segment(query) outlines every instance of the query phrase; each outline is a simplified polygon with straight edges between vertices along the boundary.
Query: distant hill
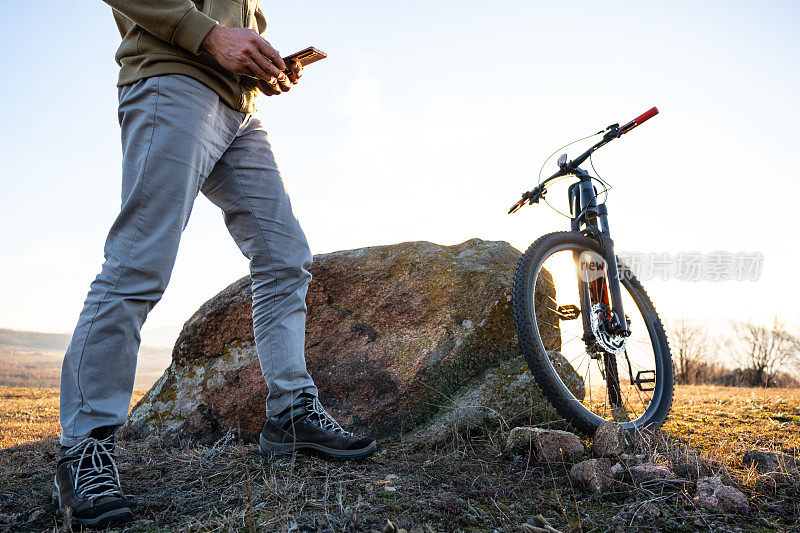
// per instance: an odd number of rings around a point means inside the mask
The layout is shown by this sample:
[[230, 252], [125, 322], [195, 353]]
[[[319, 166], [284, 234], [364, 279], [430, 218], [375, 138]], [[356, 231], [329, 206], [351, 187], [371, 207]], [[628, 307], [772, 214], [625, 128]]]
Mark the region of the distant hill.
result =
[[0, 328], [0, 347], [9, 347], [28, 348], [42, 350], [65, 350], [69, 343], [71, 336], [68, 334], [60, 334], [13, 330]]
[[[11, 386], [35, 388], [50, 388], [59, 387], [62, 358], [71, 338], [71, 334], [58, 334], [6, 329], [0, 328], [0, 386]], [[171, 348], [140, 346], [134, 388], [138, 390], [147, 390], [152, 386], [171, 362]]]

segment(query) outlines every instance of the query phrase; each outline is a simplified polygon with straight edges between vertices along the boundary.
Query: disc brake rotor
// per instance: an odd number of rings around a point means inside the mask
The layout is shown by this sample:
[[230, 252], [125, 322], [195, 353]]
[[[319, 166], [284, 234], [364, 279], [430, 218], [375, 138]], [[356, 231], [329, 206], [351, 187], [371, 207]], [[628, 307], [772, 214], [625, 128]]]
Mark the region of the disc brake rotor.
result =
[[597, 343], [607, 352], [614, 355], [620, 355], [624, 353], [628, 338], [618, 334], [612, 334], [607, 331], [606, 319], [604, 318], [608, 311], [608, 307], [601, 303], [596, 303], [591, 307], [590, 320], [591, 328]]

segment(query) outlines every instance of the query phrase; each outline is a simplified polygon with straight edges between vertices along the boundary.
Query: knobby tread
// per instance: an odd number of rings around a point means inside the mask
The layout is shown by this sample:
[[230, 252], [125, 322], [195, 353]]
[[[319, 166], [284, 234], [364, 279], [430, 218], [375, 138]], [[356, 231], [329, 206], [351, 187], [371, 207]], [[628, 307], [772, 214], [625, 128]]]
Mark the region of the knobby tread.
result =
[[[513, 289], [514, 321], [520, 345], [527, 363], [537, 383], [558, 413], [584, 434], [592, 436], [601, 423], [583, 404], [577, 404], [571, 394], [564, 394], [564, 386], [550, 364], [547, 354], [543, 351], [537, 328], [533, 324], [532, 296], [535, 285], [533, 267], [540, 262], [553, 247], [562, 244], [571, 244], [599, 252], [601, 247], [594, 239], [572, 231], [563, 231], [543, 235], [530, 245], [519, 261], [515, 271]], [[643, 316], [654, 328], [661, 348], [663, 371], [659, 379], [666, 379], [655, 413], [640, 426], [631, 431], [655, 431], [662, 426], [672, 406], [674, 386], [674, 374], [667, 335], [650, 297], [636, 277], [629, 273], [628, 277], [632, 291], [631, 296], [639, 298], [646, 311]]]

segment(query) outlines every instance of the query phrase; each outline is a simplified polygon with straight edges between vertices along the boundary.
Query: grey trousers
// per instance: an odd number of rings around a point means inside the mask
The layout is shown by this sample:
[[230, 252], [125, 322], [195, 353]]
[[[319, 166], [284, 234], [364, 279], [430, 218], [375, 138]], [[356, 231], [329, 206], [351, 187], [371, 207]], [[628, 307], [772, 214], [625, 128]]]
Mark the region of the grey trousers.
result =
[[97, 427], [124, 423], [132, 394], [141, 326], [166, 289], [194, 200], [200, 191], [222, 210], [228, 230], [249, 262], [252, 281], [254, 334], [261, 367], [269, 392], [266, 404], [268, 415], [283, 410], [301, 391], [316, 394], [316, 387], [306, 368], [304, 352], [306, 306], [305, 297], [311, 276], [308, 269], [313, 259], [305, 236], [294, 214], [261, 120], [227, 107], [211, 89], [184, 75], [167, 75], [145, 79], [119, 88], [119, 116], [123, 150], [122, 207], [107, 236], [101, 273], [93, 281], [63, 361], [60, 399], [61, 445], [73, 446]]

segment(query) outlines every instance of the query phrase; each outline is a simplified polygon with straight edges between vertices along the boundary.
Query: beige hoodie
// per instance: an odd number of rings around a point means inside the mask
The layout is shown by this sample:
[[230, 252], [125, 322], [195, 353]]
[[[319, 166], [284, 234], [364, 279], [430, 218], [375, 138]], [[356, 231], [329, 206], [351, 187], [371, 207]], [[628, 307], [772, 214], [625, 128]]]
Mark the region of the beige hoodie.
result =
[[216, 23], [229, 27], [250, 27], [263, 36], [268, 23], [259, 8], [257, 0], [104, 0], [111, 8], [123, 41], [114, 57], [121, 68], [117, 86], [126, 85], [143, 78], [166, 74], [182, 74], [193, 78], [215, 91], [227, 105], [236, 110], [251, 113], [255, 111], [254, 100], [258, 93], [254, 79], [232, 73], [219, 65], [208, 53], [200, 50], [201, 43]]

